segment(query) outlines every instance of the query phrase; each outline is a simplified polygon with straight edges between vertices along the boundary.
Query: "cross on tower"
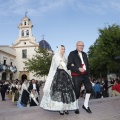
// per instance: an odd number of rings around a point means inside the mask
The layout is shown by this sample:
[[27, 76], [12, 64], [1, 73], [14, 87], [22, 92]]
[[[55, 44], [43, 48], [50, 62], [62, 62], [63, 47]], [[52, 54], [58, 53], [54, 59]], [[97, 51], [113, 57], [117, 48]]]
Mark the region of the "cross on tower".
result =
[[42, 40], [44, 40], [44, 36], [46, 35], [42, 35]]
[[26, 18], [27, 16], [28, 11], [26, 9], [25, 16]]

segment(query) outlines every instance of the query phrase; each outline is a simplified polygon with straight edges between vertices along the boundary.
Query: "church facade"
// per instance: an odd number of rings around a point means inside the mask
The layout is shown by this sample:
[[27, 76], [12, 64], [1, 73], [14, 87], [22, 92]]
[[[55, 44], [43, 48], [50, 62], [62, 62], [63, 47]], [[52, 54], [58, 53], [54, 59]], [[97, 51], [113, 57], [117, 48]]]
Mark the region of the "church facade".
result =
[[31, 20], [26, 16], [24, 17], [23, 17], [21, 22], [18, 26], [19, 30], [19, 34], [17, 39], [15, 43], [11, 46], [0, 46], [0, 80], [13, 80], [17, 79], [22, 80], [26, 79], [31, 80], [33, 78], [37, 80], [44, 80], [44, 78], [42, 77], [34, 77], [32, 72], [26, 71], [25, 68], [24, 61], [28, 60], [26, 59], [28, 58], [32, 58], [35, 54], [35, 50], [39, 48], [37, 47], [40, 47], [39, 43], [36, 43], [36, 40], [32, 33], [32, 28], [33, 26]]

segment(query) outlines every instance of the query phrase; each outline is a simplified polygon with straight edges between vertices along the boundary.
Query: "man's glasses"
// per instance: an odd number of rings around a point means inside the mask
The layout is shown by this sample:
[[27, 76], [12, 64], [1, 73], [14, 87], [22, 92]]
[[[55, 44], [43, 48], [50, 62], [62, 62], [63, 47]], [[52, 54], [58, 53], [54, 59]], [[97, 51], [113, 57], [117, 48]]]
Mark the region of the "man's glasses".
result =
[[78, 45], [76, 46], [80, 46], [84, 47], [84, 45]]

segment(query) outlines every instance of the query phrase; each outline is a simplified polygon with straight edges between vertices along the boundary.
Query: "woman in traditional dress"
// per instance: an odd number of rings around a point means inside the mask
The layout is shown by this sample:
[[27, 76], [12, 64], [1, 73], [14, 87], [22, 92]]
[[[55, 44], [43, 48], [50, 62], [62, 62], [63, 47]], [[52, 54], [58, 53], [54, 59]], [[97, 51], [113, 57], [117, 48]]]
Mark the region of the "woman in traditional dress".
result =
[[66, 67], [67, 61], [67, 59], [64, 54], [65, 52], [65, 47], [62, 45], [58, 47], [55, 53], [55, 54], [52, 59], [51, 65], [48, 76], [46, 80], [45, 85], [43, 89], [43, 94], [44, 92], [41, 102], [40, 107], [47, 110], [59, 111], [60, 115], [69, 114], [68, 110], [74, 110], [78, 109], [78, 101], [76, 101], [76, 98], [74, 90], [74, 86], [70, 74], [69, 76], [69, 72]]
[[35, 89], [34, 88], [31, 92], [30, 97], [30, 104], [31, 108], [33, 106], [38, 106], [39, 105], [38, 94], [37, 90]]
[[16, 90], [17, 90], [16, 86], [16, 82], [14, 81], [11, 88], [12, 92], [12, 102], [15, 102], [16, 101], [15, 96]]
[[21, 89], [21, 85], [19, 80], [16, 85], [16, 89], [17, 89], [15, 92], [15, 100], [18, 101]]
[[12, 82], [10, 82], [8, 87], [9, 91], [9, 95], [8, 95], [11, 100], [12, 100]]
[[27, 106], [29, 99], [29, 94], [30, 94], [28, 90], [29, 85], [29, 81], [27, 80], [26, 79], [22, 85], [19, 98], [17, 105], [17, 107], [21, 108], [22, 107], [27, 107]]

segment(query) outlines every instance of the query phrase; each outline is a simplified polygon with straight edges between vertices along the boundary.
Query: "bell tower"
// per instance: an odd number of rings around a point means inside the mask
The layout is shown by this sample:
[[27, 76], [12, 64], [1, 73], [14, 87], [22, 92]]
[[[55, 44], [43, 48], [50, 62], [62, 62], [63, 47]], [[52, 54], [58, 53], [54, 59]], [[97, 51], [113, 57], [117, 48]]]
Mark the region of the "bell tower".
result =
[[22, 22], [20, 23], [18, 27], [19, 29], [19, 38], [24, 38], [33, 36], [32, 35], [32, 28], [33, 26], [30, 20], [30, 19], [25, 16], [26, 17], [22, 18]]
[[31, 21], [27, 16], [27, 12], [26, 12], [24, 17], [22, 18], [21, 22], [18, 26], [19, 30], [19, 34], [17, 40], [16, 39], [16, 44], [20, 42], [21, 40], [24, 41], [22, 40], [27, 41], [28, 41], [28, 40], [33, 43], [35, 43], [35, 39], [32, 34], [32, 30], [33, 26]]

